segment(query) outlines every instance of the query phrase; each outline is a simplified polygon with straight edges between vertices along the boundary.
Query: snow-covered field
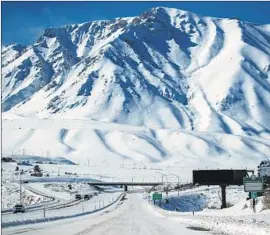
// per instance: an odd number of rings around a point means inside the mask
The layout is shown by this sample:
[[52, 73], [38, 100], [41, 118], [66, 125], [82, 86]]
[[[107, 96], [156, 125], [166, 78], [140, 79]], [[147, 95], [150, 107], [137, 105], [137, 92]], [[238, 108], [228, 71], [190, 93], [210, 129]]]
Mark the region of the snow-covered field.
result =
[[[122, 168], [128, 165], [131, 168], [167, 168], [184, 178], [191, 179], [191, 173], [192, 169], [213, 168], [256, 168], [260, 161], [269, 157], [270, 147], [269, 140], [262, 137], [233, 135], [217, 132], [207, 132], [189, 131], [181, 129], [151, 129], [141, 126], [122, 125], [113, 123], [105, 123], [96, 121], [84, 120], [32, 119], [24, 118], [22, 119], [3, 120], [3, 155], [10, 156], [24, 150], [26, 154], [33, 153], [37, 156], [45, 156], [49, 150], [50, 156], [62, 156], [73, 161], [81, 166], [88, 166], [92, 167], [91, 171], [88, 171], [89, 174], [96, 173], [93, 167], [102, 168], [102, 172], [110, 172], [114, 167]], [[126, 174], [118, 171], [120, 176]], [[82, 171], [87, 172], [83, 168]]]
[[[1, 209], [4, 210], [2, 209], [12, 208], [15, 204], [19, 204], [20, 202], [20, 185], [19, 181], [20, 179], [19, 175], [15, 175], [15, 169], [17, 165], [16, 163], [2, 163], [1, 188], [2, 192], [1, 193]], [[42, 202], [46, 202], [50, 201], [50, 198], [46, 197], [45, 196], [36, 194], [26, 188], [22, 184], [22, 203], [27, 206], [30, 205], [38, 204]], [[20, 168], [26, 171], [31, 167], [28, 166], [20, 166]], [[22, 180], [27, 176], [23, 175], [22, 175]]]
[[[203, 186], [199, 186], [201, 187], [196, 187], [192, 189], [187, 189], [179, 192], [179, 198], [178, 196], [178, 192], [168, 192], [169, 204], [162, 202], [162, 208], [168, 210], [173, 211], [177, 210], [181, 212], [190, 212], [195, 211], [193, 212], [202, 211], [212, 211], [216, 212], [218, 211], [222, 211], [222, 213], [226, 211], [226, 209], [220, 210], [221, 204], [221, 188], [218, 186], [209, 186], [211, 187]], [[230, 186], [226, 188], [226, 196], [227, 206], [231, 207], [237, 204], [241, 201], [243, 201], [248, 197], [248, 193], [244, 192], [243, 186]], [[163, 199], [167, 198], [166, 194], [163, 192]]]
[[[197, 188], [189, 189], [184, 191], [180, 191], [179, 196], [177, 192], [170, 192], [168, 195], [169, 203], [165, 203], [164, 199], [160, 205], [158, 200], [155, 207], [153, 201], [149, 199], [149, 195], [144, 194], [145, 201], [151, 202], [148, 207], [152, 211], [157, 215], [165, 218], [174, 220], [199, 230], [201, 229], [210, 230], [218, 234], [268, 234], [270, 233], [270, 209], [265, 208], [262, 202], [262, 197], [258, 197], [256, 204], [256, 213], [253, 212], [251, 200], [246, 200], [247, 194], [243, 190], [243, 186], [233, 186], [227, 187], [226, 192], [227, 202], [228, 208], [224, 209], [219, 209], [221, 205], [221, 188], [213, 186], [207, 187], [203, 186]], [[166, 199], [166, 194], [163, 192], [163, 198]]]
[[[9, 208], [13, 207], [15, 204], [19, 204], [20, 200], [19, 191], [19, 185], [18, 183], [14, 183], [6, 180], [2, 180], [2, 191], [1, 195], [2, 199], [1, 201], [2, 205], [2, 209]], [[24, 188], [22, 191], [22, 201], [24, 205], [31, 205], [39, 203], [46, 201], [48, 201], [48, 198], [38, 195], [35, 194], [28, 190]]]
[[[162, 204], [161, 208], [152, 204], [147, 207], [159, 216], [169, 219], [175, 220], [181, 223], [194, 228], [208, 230], [220, 234], [255, 234], [261, 235], [270, 233], [270, 210], [262, 210], [262, 204], [260, 197], [256, 206], [256, 213], [253, 212], [250, 201], [246, 201], [245, 199], [240, 199], [244, 196], [238, 193], [232, 196], [236, 191], [233, 188], [228, 190], [229, 200], [230, 203], [233, 197], [236, 204], [226, 209], [218, 210], [220, 209], [208, 209], [206, 201], [209, 199], [216, 204], [220, 204], [220, 199], [217, 195], [215, 189], [211, 189], [206, 192], [205, 189], [201, 190], [195, 189], [182, 193], [178, 199], [176, 195], [169, 197], [169, 204]], [[178, 211], [174, 211], [177, 206]]]

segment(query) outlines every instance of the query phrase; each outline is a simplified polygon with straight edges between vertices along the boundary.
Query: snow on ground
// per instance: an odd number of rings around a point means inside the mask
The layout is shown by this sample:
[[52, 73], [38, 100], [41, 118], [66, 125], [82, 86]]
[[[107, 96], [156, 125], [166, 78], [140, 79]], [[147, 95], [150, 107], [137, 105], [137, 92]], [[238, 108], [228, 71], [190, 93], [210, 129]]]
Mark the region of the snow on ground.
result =
[[[253, 212], [251, 204], [251, 200], [246, 201], [247, 194], [243, 192], [243, 187], [227, 187], [227, 203], [231, 205], [231, 206], [225, 209], [219, 209], [221, 204], [220, 196], [218, 194], [219, 189], [216, 187], [201, 187], [183, 191], [178, 197], [176, 192], [168, 194], [169, 204], [162, 203], [160, 208], [159, 203], [155, 204], [158, 206], [153, 206], [153, 203], [149, 204], [149, 209], [161, 216], [169, 219], [173, 219], [193, 227], [208, 229], [215, 232], [225, 234], [270, 234], [270, 209], [263, 209], [262, 198], [258, 198], [256, 208], [256, 213]], [[162, 198], [166, 197], [164, 194]], [[145, 196], [146, 199], [149, 198]]]
[[[16, 204], [20, 204], [19, 184], [5, 180], [3, 180], [2, 183], [2, 191], [1, 195], [2, 199], [2, 209], [9, 208], [13, 207]], [[49, 200], [48, 198], [38, 195], [24, 188], [23, 187], [22, 194], [22, 203], [27, 206], [30, 205], [37, 204]]]
[[[266, 78], [269, 73], [269, 44], [266, 39], [267, 27], [257, 26], [234, 19], [218, 19], [207, 17], [199, 17], [194, 14], [174, 9], [160, 8], [128, 20], [122, 26], [117, 20], [111, 25], [110, 21], [91, 22], [96, 26], [88, 28], [89, 23], [70, 27], [72, 40], [82, 33], [92, 32], [92, 28], [105, 29], [98, 41], [95, 33], [93, 48], [86, 48], [86, 38], [78, 44], [77, 53], [67, 45], [62, 45], [68, 35], [60, 35], [64, 28], [46, 30], [42, 40], [49, 45], [47, 50], [39, 43], [34, 47], [41, 52], [38, 56], [31, 46], [21, 55], [23, 47], [13, 46], [4, 51], [5, 68], [3, 72], [6, 82], [4, 91], [5, 109], [2, 126], [3, 140], [2, 150], [4, 156], [14, 156], [22, 160], [36, 160], [40, 157], [54, 158], [61, 157], [72, 161], [78, 165], [67, 165], [41, 164], [43, 170], [51, 176], [47, 178], [35, 178], [39, 182], [23, 185], [25, 204], [38, 203], [44, 199], [30, 192], [30, 188], [37, 192], [67, 200], [72, 200], [72, 192], [67, 190], [67, 180], [74, 178], [75, 191], [81, 189], [83, 178], [108, 181], [152, 181], [159, 182], [164, 179], [157, 172], [165, 174], [164, 181], [178, 182], [173, 173], [179, 176], [182, 182], [191, 181], [193, 169], [249, 168], [253, 169], [263, 160], [269, 158], [270, 147], [269, 140], [269, 82]], [[169, 211], [158, 211], [174, 218], [219, 232], [244, 233], [248, 231], [264, 234], [266, 224], [250, 223], [251, 212], [244, 198], [243, 188], [228, 189], [228, 202], [235, 205], [225, 210], [212, 210], [220, 205], [218, 189], [212, 188], [208, 190], [194, 189], [181, 193], [181, 199], [176, 198], [176, 192], [170, 196], [171, 204], [162, 206]], [[152, 215], [144, 209], [145, 205], [132, 194], [124, 205], [123, 210], [112, 212], [113, 216], [94, 218], [87, 226], [84, 221], [76, 221], [77, 225], [83, 225], [83, 230], [78, 226], [67, 232], [105, 234], [110, 233], [125, 234], [140, 233], [173, 234], [182, 230], [185, 235], [186, 229], [173, 221], [160, 217], [148, 218]], [[14, 175], [15, 164], [2, 164], [3, 203], [2, 209], [18, 202], [18, 177]], [[144, 24], [145, 16], [151, 20], [159, 19], [169, 27], [159, 31], [159, 23], [150, 28]], [[67, 234], [66, 228], [53, 228], [46, 225], [40, 230], [46, 233]], [[185, 45], [178, 41], [178, 28], [193, 40]], [[68, 61], [60, 54], [61, 50], [53, 50], [62, 47], [71, 50], [72, 61]], [[196, 219], [172, 210], [176, 207], [181, 207], [182, 211], [196, 210]], [[81, 210], [80, 204], [64, 209], [64, 214], [71, 215], [72, 209]], [[134, 20], [131, 30], [138, 33], [136, 37], [129, 31], [120, 31], [124, 27], [130, 28], [129, 24]], [[40, 219], [43, 215], [39, 209], [30, 219]], [[242, 223], [240, 218], [224, 216], [233, 214], [247, 216]], [[169, 42], [170, 53], [164, 52], [163, 42]], [[95, 203], [91, 200], [84, 206], [92, 211]], [[21, 66], [31, 69], [31, 73], [21, 73]], [[263, 218], [268, 216], [267, 210], [255, 215]], [[59, 216], [60, 212], [48, 212], [48, 216]], [[3, 221], [13, 221], [13, 215], [8, 215]], [[39, 58], [43, 56], [46, 62], [40, 67]], [[16, 218], [29, 219], [27, 213]], [[85, 58], [79, 62], [75, 59], [78, 55]], [[30, 229], [18, 232], [36, 233]], [[31, 169], [32, 167], [20, 166], [20, 169]], [[152, 33], [160, 36], [158, 42]], [[54, 40], [50, 34], [59, 34]], [[128, 226], [123, 229], [124, 219]], [[109, 193], [103, 193], [99, 197], [104, 197]], [[67, 66], [70, 71], [61, 70]], [[175, 32], [172, 37], [167, 32]], [[28, 173], [21, 178], [27, 179]], [[185, 50], [189, 51], [190, 57], [186, 54]], [[228, 73], [219, 73], [223, 69]], [[23, 61], [31, 61], [29, 65]], [[18, 79], [24, 82], [18, 84]]]
[[[52, 196], [56, 198], [67, 200], [73, 199], [75, 198], [74, 193], [78, 191], [76, 191], [68, 190], [68, 186], [69, 184], [74, 186], [74, 182], [73, 184], [65, 182], [63, 183], [58, 182], [60, 183], [31, 183], [27, 184], [27, 187], [30, 187], [41, 192]], [[80, 183], [76, 183], [76, 186], [79, 188], [87, 188], [85, 187]], [[90, 191], [90, 187], [88, 185], [88, 187]]]
[[[31, 234], [37, 233], [48, 234], [96, 234], [168, 234], [209, 234], [214, 232], [216, 234], [256, 234], [262, 235], [270, 233], [270, 210], [259, 211], [255, 214], [249, 206], [249, 202], [243, 199], [245, 196], [241, 187], [232, 186], [227, 188], [227, 194], [228, 202], [235, 205], [229, 208], [220, 210], [216, 208], [220, 205], [220, 199], [218, 193], [218, 187], [201, 187], [180, 191], [180, 196], [177, 201], [177, 192], [169, 192], [169, 200], [172, 205], [169, 207], [165, 204], [162, 205], [163, 209], [148, 202], [148, 193], [132, 193], [127, 195], [127, 199], [101, 212], [76, 218], [68, 219], [47, 223], [41, 223], [21, 226], [7, 227], [3, 229], [3, 234], [12, 234], [16, 233]], [[76, 211], [76, 213], [94, 209], [99, 207], [99, 203], [103, 204], [102, 200], [106, 201], [115, 195], [111, 193], [102, 193], [99, 196], [88, 201], [79, 202], [78, 205], [58, 210], [46, 210], [46, 217], [54, 218], [60, 215], [70, 215]], [[2, 220], [5, 222], [12, 221], [14, 222], [24, 220], [38, 220], [44, 218], [44, 212], [41, 210], [35, 213], [31, 213], [31, 217], [23, 218], [27, 213], [14, 216], [10, 215]], [[172, 211], [176, 204], [180, 211]], [[261, 208], [260, 199], [257, 208]], [[196, 211], [194, 216], [191, 212]], [[206, 209], [199, 211], [204, 208]]]
[[[186, 212], [199, 211], [203, 210], [205, 211], [209, 211], [213, 210], [216, 214], [217, 210], [221, 207], [221, 190], [219, 186], [213, 186], [209, 187], [205, 186], [201, 186], [203, 187], [198, 187], [182, 191], [179, 192], [179, 198], [177, 192], [169, 192], [168, 195], [169, 200], [169, 204], [162, 203], [162, 208], [172, 211], [178, 210], [182, 212]], [[243, 186], [230, 186], [226, 188], [226, 196], [227, 206], [230, 207], [244, 200], [248, 197], [248, 193], [244, 192]], [[166, 198], [166, 193], [163, 193], [163, 198]], [[222, 210], [222, 214], [223, 212], [226, 210]]]
[[[1, 208], [4, 209], [11, 208], [16, 204], [20, 203], [20, 186], [19, 182], [20, 178], [19, 175], [15, 175], [15, 169], [17, 165], [16, 163], [2, 163], [2, 167], [1, 188]], [[41, 195], [36, 194], [24, 187], [24, 184], [22, 184], [22, 201], [24, 205], [29, 206], [27, 205], [40, 204], [38, 203], [49, 201], [50, 199]], [[19, 166], [22, 171], [22, 169], [25, 171], [33, 167], [25, 166]], [[22, 175], [22, 180], [25, 176], [26, 175]]]
[[31, 211], [23, 213], [13, 214], [7, 214], [3, 215], [2, 220], [2, 227], [13, 226], [19, 224], [35, 223], [36, 222], [45, 220], [54, 220], [58, 218], [71, 216], [75, 216], [83, 213], [91, 212], [106, 206], [114, 202], [123, 192], [115, 192], [113, 193], [102, 193], [88, 200], [79, 200], [73, 203], [69, 206], [59, 206], [51, 207], [39, 210]]
[[[193, 215], [189, 212], [177, 212], [167, 211], [149, 204], [147, 200], [143, 200], [148, 195], [140, 193], [134, 193], [132, 194], [127, 194], [126, 199], [100, 212], [90, 215], [69, 219], [47, 223], [43, 223], [3, 228], [3, 234], [14, 234], [19, 233], [31, 235], [34, 234], [65, 234], [69, 235], [96, 234], [142, 234], [160, 234], [164, 235], [183, 234], [234, 234], [256, 234], [260, 235], [269, 234], [269, 225], [267, 221], [262, 221], [269, 217], [269, 213], [246, 214], [246, 217], [234, 215], [230, 216], [215, 216], [214, 214], [204, 215], [197, 214]], [[191, 189], [186, 193], [191, 193]]]
[[149, 211], [146, 204], [141, 200], [140, 195], [134, 194], [128, 194], [126, 199], [102, 211], [91, 215], [59, 221], [29, 225], [6, 228], [2, 230], [4, 235], [9, 235], [19, 233], [30, 235], [39, 234], [54, 234], [77, 235], [89, 234], [102, 235], [106, 234], [110, 235], [117, 234], [122, 235], [130, 234], [143, 235], [147, 234], [164, 235], [189, 234], [191, 235], [202, 234], [210, 234], [207, 232], [199, 232], [187, 228], [178, 222], [157, 216]]
[[[193, 169], [214, 168], [249, 168], [254, 169], [269, 150], [270, 146], [266, 139], [255, 137], [229, 135], [221, 133], [193, 132], [169, 129], [151, 129], [140, 127], [84, 120], [55, 120], [38, 120], [22, 119], [5, 121], [4, 130], [7, 136], [12, 136], [12, 138], [4, 138], [5, 154], [10, 153], [19, 154], [15, 151], [33, 152], [37, 155], [45, 156], [50, 149], [50, 156], [62, 156], [78, 164], [72, 165], [39, 164], [42, 170], [49, 173], [52, 182], [29, 183], [28, 187], [33, 187], [37, 190], [47, 194], [51, 194], [62, 199], [70, 200], [74, 197], [66, 189], [69, 182], [58, 183], [64, 179], [75, 180], [79, 190], [79, 179], [111, 181], [125, 181], [162, 182], [177, 183], [177, 178], [171, 174], [179, 175], [182, 183], [191, 181]], [[187, 217], [181, 218], [181, 222], [197, 226], [202, 223], [205, 229], [213, 229], [217, 228], [209, 225], [209, 220], [219, 222], [218, 216], [221, 210], [211, 210], [220, 206], [219, 189], [215, 188], [209, 189], [197, 188], [185, 192], [192, 196], [182, 196], [188, 211], [192, 205], [194, 210], [198, 211], [207, 206], [208, 211], [196, 212], [196, 216], [200, 216], [200, 220], [195, 221]], [[228, 190], [228, 202], [236, 205], [232, 207], [237, 211], [242, 211], [242, 215], [248, 216], [243, 223], [248, 221], [246, 226], [250, 226], [251, 217], [247, 210], [243, 211], [244, 204], [240, 206], [237, 202], [244, 199], [245, 195], [241, 187], [233, 190]], [[43, 210], [38, 210], [29, 217], [24, 217], [27, 213], [16, 218], [9, 214], [5, 222], [20, 220], [35, 220], [44, 218]], [[12, 181], [16, 164], [6, 163], [2, 165], [4, 177]], [[74, 214], [74, 210], [82, 212], [82, 203], [64, 209], [64, 214], [68, 216]], [[231, 224], [231, 228], [239, 224], [239, 221], [228, 216], [223, 224]], [[90, 200], [86, 206], [86, 210], [92, 211], [99, 202]], [[46, 215], [51, 217], [64, 215], [61, 211], [56, 213], [49, 211]], [[171, 201], [175, 200], [175, 205], [179, 206], [179, 202], [175, 197], [178, 192], [172, 193]], [[161, 213], [172, 213], [172, 217], [181, 215], [180, 212], [166, 211]], [[232, 212], [223, 209], [224, 217]], [[24, 169], [30, 169], [34, 166], [19, 166]], [[167, 174], [164, 178], [158, 173]], [[24, 175], [22, 179], [27, 179], [28, 175]], [[34, 178], [39, 182], [43, 178]], [[173, 210], [174, 206], [165, 209]], [[226, 231], [219, 228], [217, 231]], [[101, 197], [109, 194], [104, 193]], [[209, 215], [213, 219], [208, 219]], [[206, 215], [201, 213], [210, 213]]]
[[[234, 215], [226, 216], [207, 215], [203, 215], [197, 214], [193, 215], [190, 213], [186, 214], [177, 212], [167, 211], [161, 209], [157, 207], [154, 207], [150, 204], [149, 207], [153, 212], [162, 217], [178, 221], [178, 222], [194, 228], [210, 230], [218, 234], [229, 234], [233, 235], [239, 234], [262, 235], [270, 233], [269, 212], [267, 214], [263, 214], [262, 217], [259, 217], [259, 214], [246, 216], [232, 216]], [[268, 222], [266, 222], [266, 217]]]
[[[8, 156], [24, 152], [27, 155], [41, 156], [64, 157], [82, 166], [96, 166], [102, 170], [97, 173], [104, 172], [109, 174], [117, 168], [121, 171], [119, 175], [121, 175], [122, 171], [120, 166], [125, 163], [132, 164], [138, 162], [147, 168], [162, 168], [171, 167], [170, 171], [177, 173], [183, 180], [191, 180], [191, 173], [192, 169], [215, 168], [254, 168], [258, 165], [260, 161], [269, 157], [270, 147], [268, 139], [252, 136], [239, 136], [215, 132], [207, 132], [189, 131], [181, 129], [151, 129], [141, 126], [122, 125], [114, 123], [105, 123], [86, 119], [78, 120], [68, 120], [46, 119], [42, 120], [34, 119], [14, 119], [10, 120], [3, 120], [3, 155]], [[89, 174], [96, 173], [95, 169], [89, 172]]]

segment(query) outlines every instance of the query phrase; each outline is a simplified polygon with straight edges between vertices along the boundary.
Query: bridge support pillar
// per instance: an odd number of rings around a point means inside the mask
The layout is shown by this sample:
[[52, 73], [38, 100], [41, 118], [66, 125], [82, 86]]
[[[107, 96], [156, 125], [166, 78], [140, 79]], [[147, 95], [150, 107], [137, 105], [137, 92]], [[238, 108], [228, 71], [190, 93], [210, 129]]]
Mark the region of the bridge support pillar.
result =
[[126, 192], [128, 188], [128, 186], [126, 185], [124, 185], [124, 191]]

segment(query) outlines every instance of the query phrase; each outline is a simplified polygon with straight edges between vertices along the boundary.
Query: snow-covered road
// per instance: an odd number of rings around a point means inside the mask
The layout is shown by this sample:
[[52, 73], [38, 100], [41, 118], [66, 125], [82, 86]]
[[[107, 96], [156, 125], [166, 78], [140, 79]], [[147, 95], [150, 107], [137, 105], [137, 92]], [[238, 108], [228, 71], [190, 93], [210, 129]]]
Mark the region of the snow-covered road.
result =
[[81, 200], [75, 201], [75, 200], [62, 204], [60, 204], [46, 208], [45, 213], [43, 208], [39, 208], [32, 210], [26, 210], [26, 213], [22, 213], [14, 214], [13, 213], [5, 214], [2, 218], [2, 227], [6, 227], [16, 225], [19, 223], [34, 223], [32, 221], [45, 219], [45, 218], [53, 220], [58, 217], [65, 216], [70, 216], [81, 213], [90, 212], [108, 205], [114, 201], [120, 196], [121, 192], [116, 192], [114, 193], [103, 193], [93, 197], [89, 200]]
[[112, 235], [127, 234], [155, 235], [155, 234], [159, 235], [188, 234], [209, 234], [209, 232], [203, 231], [197, 231], [187, 228], [179, 222], [158, 216], [149, 210], [146, 201], [142, 200], [142, 194], [128, 194], [125, 200], [119, 202], [118, 204], [98, 213], [78, 218], [39, 224], [28, 226], [20, 226], [7, 228], [2, 230], [3, 234], [9, 235], [18, 233], [30, 235], [39, 234], [54, 234], [77, 235], [91, 234], [100, 235], [110, 234]]

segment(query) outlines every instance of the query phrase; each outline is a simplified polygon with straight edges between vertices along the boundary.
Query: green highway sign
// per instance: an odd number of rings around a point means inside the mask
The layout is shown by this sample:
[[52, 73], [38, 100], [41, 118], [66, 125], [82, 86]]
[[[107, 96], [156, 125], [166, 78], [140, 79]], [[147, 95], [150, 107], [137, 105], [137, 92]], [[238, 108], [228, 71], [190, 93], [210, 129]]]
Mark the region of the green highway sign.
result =
[[244, 190], [246, 192], [262, 192], [263, 190], [263, 178], [261, 177], [257, 177], [254, 175], [250, 177], [245, 177], [243, 178]]
[[162, 194], [160, 193], [153, 193], [152, 195], [152, 199], [155, 200], [161, 200], [162, 198]]

